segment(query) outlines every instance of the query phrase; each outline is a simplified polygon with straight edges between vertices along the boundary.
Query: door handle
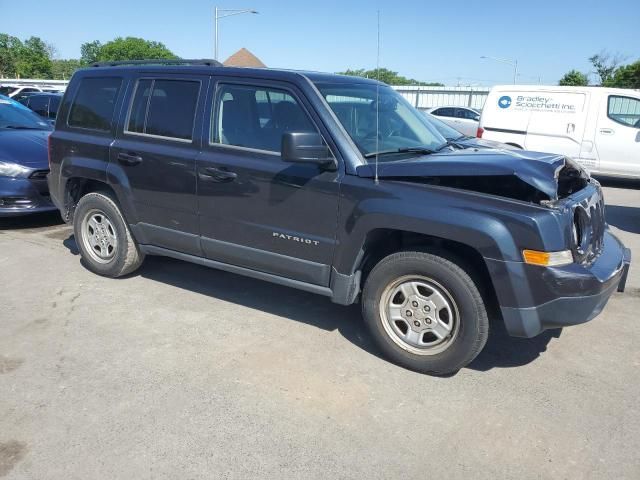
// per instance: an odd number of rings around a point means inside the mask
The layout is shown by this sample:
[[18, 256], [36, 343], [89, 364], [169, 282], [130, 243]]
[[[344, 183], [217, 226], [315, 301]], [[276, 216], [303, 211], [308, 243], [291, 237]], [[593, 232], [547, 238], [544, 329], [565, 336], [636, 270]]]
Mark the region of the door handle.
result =
[[120, 152], [117, 156], [118, 162], [124, 165], [132, 166], [137, 165], [142, 162], [142, 158], [139, 154], [131, 153]]
[[613, 129], [607, 128], [602, 128], [601, 130], [600, 128], [600, 133], [604, 135], [612, 135], [615, 133]]
[[220, 168], [212, 167], [206, 167], [199, 172], [200, 178], [204, 180], [209, 180], [221, 183], [224, 183], [234, 181], [237, 177], [237, 173]]

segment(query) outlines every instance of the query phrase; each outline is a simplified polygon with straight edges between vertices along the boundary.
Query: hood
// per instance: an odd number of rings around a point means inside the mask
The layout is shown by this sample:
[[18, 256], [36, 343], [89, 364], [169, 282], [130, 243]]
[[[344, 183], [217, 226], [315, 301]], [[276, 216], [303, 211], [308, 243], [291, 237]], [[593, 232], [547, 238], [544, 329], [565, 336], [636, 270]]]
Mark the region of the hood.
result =
[[[562, 156], [543, 153], [517, 150], [483, 150], [467, 149], [421, 156], [405, 160], [378, 163], [378, 177], [382, 179], [394, 179], [445, 186], [474, 191], [539, 203], [543, 201], [554, 201], [585, 187], [589, 176], [584, 170], [572, 161]], [[357, 167], [357, 173], [359, 177], [371, 178], [375, 176], [375, 164], [368, 164]]]
[[47, 137], [52, 133], [48, 130], [22, 130], [0, 129], [0, 161], [4, 161], [11, 162], [35, 169], [48, 169]]

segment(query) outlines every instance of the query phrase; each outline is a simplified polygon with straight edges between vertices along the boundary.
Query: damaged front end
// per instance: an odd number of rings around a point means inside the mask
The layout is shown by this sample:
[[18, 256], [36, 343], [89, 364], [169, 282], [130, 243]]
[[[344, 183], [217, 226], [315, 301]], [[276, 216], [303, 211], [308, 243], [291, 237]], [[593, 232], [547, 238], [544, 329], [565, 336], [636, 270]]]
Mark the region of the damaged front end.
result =
[[[534, 152], [522, 152], [498, 150], [465, 150], [449, 153], [438, 154], [392, 162], [378, 163], [377, 176], [381, 179], [389, 179], [466, 190], [549, 206], [558, 201], [586, 187], [589, 182], [589, 174], [572, 160], [562, 156], [545, 154]], [[357, 168], [358, 176], [368, 178], [376, 177], [375, 165], [369, 164]]]

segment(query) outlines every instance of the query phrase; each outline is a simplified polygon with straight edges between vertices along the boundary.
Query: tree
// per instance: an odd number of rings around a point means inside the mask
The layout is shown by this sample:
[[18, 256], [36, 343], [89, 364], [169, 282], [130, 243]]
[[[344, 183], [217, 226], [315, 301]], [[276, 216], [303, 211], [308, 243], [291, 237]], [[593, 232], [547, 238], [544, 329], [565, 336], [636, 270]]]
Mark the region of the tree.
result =
[[612, 55], [604, 50], [603, 51], [590, 57], [589, 60], [593, 66], [596, 74], [599, 78], [599, 83], [602, 87], [612, 78], [615, 71], [624, 58], [619, 54]]
[[141, 38], [131, 37], [123, 38], [119, 37], [106, 43], [99, 48], [97, 58], [100, 61], [138, 60], [151, 59], [169, 59], [178, 57], [163, 44], [159, 42], [145, 40]]
[[76, 70], [83, 67], [83, 63], [79, 60], [73, 59], [53, 59], [52, 62], [52, 74], [51, 78], [58, 80], [69, 80], [70, 78]]
[[16, 76], [24, 78], [50, 78], [52, 63], [49, 54], [48, 46], [38, 37], [30, 37], [19, 47], [17, 48], [17, 52], [15, 64], [15, 70]]
[[390, 85], [405, 85], [428, 86], [443, 86], [443, 83], [433, 83], [423, 82], [402, 76], [397, 72], [384, 68], [380, 68], [379, 71], [375, 69], [370, 70], [360, 69], [353, 70], [349, 69], [343, 72], [338, 72], [339, 74], [351, 76], [356, 76], [374, 79], [378, 79], [381, 81]]
[[0, 77], [11, 78], [16, 76], [16, 63], [19, 51], [23, 45], [20, 39], [0, 32]]
[[577, 70], [573, 69], [568, 72], [560, 79], [559, 84], [561, 86], [586, 86], [589, 84], [587, 75]]
[[94, 40], [96, 41], [83, 43], [81, 46], [81, 56], [80, 60], [83, 65], [87, 65], [98, 61], [99, 56], [102, 45], [98, 40]]
[[622, 66], [616, 70], [611, 79], [606, 82], [606, 86], [611, 87], [640, 89], [640, 59], [634, 63], [628, 65]]

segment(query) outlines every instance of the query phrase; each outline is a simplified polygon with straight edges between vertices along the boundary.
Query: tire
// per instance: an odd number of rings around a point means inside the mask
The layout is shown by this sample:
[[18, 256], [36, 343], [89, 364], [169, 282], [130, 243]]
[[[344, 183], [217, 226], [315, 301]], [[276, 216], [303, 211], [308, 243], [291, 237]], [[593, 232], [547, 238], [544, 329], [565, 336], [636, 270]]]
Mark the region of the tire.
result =
[[108, 192], [91, 192], [82, 197], [76, 206], [73, 223], [75, 239], [81, 254], [84, 265], [91, 271], [102, 276], [117, 278], [128, 274], [136, 270], [144, 260], [144, 255], [139, 249], [115, 201]]
[[457, 264], [448, 259], [433, 254], [416, 251], [404, 251], [387, 256], [375, 266], [366, 280], [362, 297], [362, 306], [364, 320], [376, 343], [385, 355], [393, 362], [408, 369], [429, 374], [444, 375], [456, 372], [471, 362], [482, 350], [488, 338], [489, 325], [485, 305], [481, 295], [470, 275]]

